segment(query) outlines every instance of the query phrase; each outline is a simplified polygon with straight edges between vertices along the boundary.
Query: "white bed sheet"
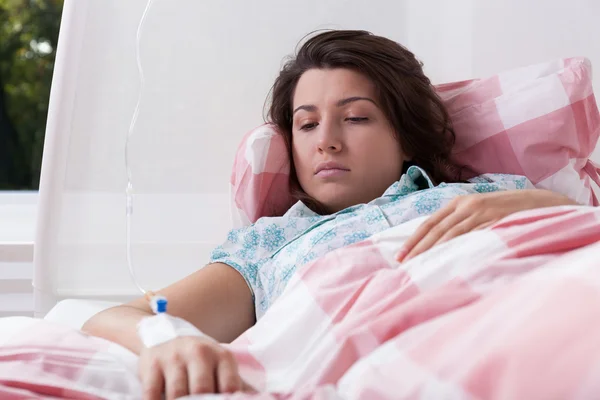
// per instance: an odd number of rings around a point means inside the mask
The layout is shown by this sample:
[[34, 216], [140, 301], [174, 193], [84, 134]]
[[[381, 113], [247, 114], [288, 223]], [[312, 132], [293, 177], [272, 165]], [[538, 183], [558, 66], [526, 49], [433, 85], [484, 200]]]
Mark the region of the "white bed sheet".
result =
[[114, 306], [121, 304], [117, 302], [71, 299], [67, 299], [59, 302], [48, 313], [44, 318], [46, 320], [62, 324], [79, 330], [87, 320], [97, 313]]

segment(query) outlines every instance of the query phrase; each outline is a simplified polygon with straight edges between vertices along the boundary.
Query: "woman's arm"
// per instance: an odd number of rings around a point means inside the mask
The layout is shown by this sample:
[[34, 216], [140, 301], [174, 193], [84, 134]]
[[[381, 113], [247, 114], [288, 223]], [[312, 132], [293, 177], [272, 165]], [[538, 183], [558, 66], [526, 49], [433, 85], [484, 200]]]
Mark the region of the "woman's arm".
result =
[[[156, 293], [165, 296], [168, 300], [168, 311], [171, 315], [182, 318], [193, 324], [204, 333], [223, 343], [229, 343], [255, 323], [255, 314], [251, 291], [241, 274], [226, 264], [213, 263]], [[139, 354], [143, 346], [136, 333], [137, 323], [144, 317], [152, 315], [152, 311], [144, 298], [140, 298], [127, 304], [111, 308], [95, 315], [85, 323], [82, 329], [86, 333], [104, 338], [119, 344]]]
[[489, 193], [460, 196], [435, 213], [417, 229], [413, 235], [407, 240], [397, 254], [396, 258], [398, 262], [406, 261], [420, 254], [434, 246], [471, 231], [483, 229], [516, 212], [538, 208], [565, 205], [578, 205], [576, 202], [561, 194], [541, 189], [531, 189], [529, 190], [512, 190]]

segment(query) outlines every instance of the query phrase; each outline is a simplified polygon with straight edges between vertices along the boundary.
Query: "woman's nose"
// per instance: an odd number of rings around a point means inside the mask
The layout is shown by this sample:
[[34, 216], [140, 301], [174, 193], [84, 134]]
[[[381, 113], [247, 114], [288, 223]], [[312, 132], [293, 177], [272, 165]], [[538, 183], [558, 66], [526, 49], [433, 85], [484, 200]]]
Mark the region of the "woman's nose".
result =
[[335, 153], [341, 151], [342, 149], [341, 133], [339, 132], [339, 128], [328, 124], [321, 124], [321, 130], [318, 145], [318, 150], [321, 152], [331, 152]]

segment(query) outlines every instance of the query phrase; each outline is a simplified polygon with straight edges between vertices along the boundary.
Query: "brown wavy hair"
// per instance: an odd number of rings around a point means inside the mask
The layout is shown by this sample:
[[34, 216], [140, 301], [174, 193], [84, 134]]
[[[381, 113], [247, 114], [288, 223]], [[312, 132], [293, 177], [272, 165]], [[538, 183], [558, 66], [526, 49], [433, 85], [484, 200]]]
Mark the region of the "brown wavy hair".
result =
[[[273, 124], [284, 137], [290, 161], [292, 153], [293, 98], [296, 86], [301, 76], [310, 69], [334, 69], [341, 68], [353, 70], [366, 76], [375, 84], [378, 103], [393, 128], [404, 153], [412, 159], [411, 163], [424, 169], [435, 183], [459, 181], [458, 169], [448, 160], [455, 141], [455, 134], [447, 111], [428, 78], [423, 71], [423, 64], [407, 49], [394, 41], [365, 31], [353, 30], [332, 30], [310, 36], [284, 65], [271, 90], [271, 101], [266, 120]], [[293, 162], [291, 160], [290, 187], [294, 199], [302, 201], [317, 212], [325, 210], [319, 203], [304, 192], [298, 180]]]

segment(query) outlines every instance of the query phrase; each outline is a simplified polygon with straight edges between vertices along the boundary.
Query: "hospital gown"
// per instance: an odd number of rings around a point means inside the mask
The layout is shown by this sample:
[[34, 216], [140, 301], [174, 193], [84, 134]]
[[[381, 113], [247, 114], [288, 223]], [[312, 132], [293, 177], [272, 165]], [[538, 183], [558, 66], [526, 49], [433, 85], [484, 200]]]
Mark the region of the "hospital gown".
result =
[[389, 187], [382, 196], [368, 203], [350, 207], [331, 215], [318, 215], [301, 202], [296, 203], [282, 217], [266, 217], [249, 226], [230, 231], [225, 243], [212, 251], [210, 262], [227, 264], [237, 270], [245, 279], [252, 292], [257, 319], [261, 318], [269, 307], [282, 293], [291, 277], [297, 269], [333, 250], [364, 240], [377, 233], [415, 218], [432, 214], [459, 195], [529, 188], [533, 187], [525, 177], [512, 175], [488, 174], [471, 179], [468, 183], [439, 184], [435, 187], [425, 171], [413, 165], [400, 179]]

